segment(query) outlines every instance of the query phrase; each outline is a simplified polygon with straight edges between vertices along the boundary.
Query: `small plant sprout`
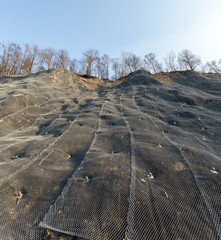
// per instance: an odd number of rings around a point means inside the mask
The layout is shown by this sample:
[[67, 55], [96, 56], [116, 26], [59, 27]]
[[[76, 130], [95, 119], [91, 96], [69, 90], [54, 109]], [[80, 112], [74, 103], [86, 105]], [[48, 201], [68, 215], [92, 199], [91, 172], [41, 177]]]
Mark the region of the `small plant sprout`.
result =
[[204, 135], [202, 138], [203, 141], [206, 141], [206, 137]]
[[164, 189], [163, 191], [165, 195], [167, 199], [168, 197], [169, 199], [169, 197], [166, 191]]
[[161, 144], [159, 143], [157, 147], [160, 148], [162, 148]]
[[47, 229], [47, 234], [48, 236], [51, 235], [50, 231], [51, 230]]
[[106, 232], [104, 240], [108, 240], [107, 235], [109, 234], [107, 233]]
[[16, 198], [16, 204], [19, 204], [20, 201], [23, 196], [23, 193], [20, 191], [19, 191]]
[[215, 168], [216, 167], [212, 167], [210, 171], [211, 172], [214, 174], [218, 174], [218, 173]]
[[87, 175], [85, 178], [85, 182], [88, 183], [89, 181], [89, 179]]
[[146, 176], [150, 179], [154, 179], [154, 177], [152, 173], [151, 172]]

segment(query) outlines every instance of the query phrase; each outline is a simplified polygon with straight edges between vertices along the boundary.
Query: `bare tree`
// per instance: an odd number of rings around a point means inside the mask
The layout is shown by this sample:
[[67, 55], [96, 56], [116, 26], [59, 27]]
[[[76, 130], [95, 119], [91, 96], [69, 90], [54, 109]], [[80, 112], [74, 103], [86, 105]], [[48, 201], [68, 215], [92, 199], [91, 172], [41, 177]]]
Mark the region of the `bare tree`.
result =
[[5, 59], [3, 61], [3, 74], [8, 75], [9, 75], [9, 71], [10, 61], [11, 54], [12, 44], [14, 43], [11, 43], [7, 45], [4, 45], [4, 50], [6, 53], [5, 55], [4, 53]]
[[69, 63], [70, 71], [77, 73], [78, 71], [79, 63], [77, 59], [75, 58], [71, 60], [70, 61], [70, 65]]
[[103, 74], [104, 68], [104, 66], [102, 62], [101, 57], [98, 57], [96, 61], [95, 68], [94, 73], [95, 71], [95, 75], [97, 75], [97, 77], [101, 79]]
[[112, 64], [112, 69], [114, 73], [113, 77], [112, 75], [112, 80], [115, 80], [119, 78], [120, 76], [119, 77], [120, 66], [120, 62], [119, 58], [114, 58], [111, 60]]
[[93, 65], [99, 56], [99, 54], [98, 50], [94, 49], [88, 49], [90, 50], [86, 50], [83, 54], [83, 60], [82, 60], [86, 65], [87, 70], [87, 74], [90, 75], [92, 74], [92, 71]]
[[26, 72], [31, 73], [34, 67], [37, 63], [37, 59], [39, 51], [38, 47], [36, 46], [31, 47], [27, 44], [26, 43], [27, 54], [24, 60], [23, 67], [22, 71], [28, 71]]
[[125, 72], [130, 73], [134, 71], [138, 70], [142, 68], [142, 62], [141, 58], [137, 56], [133, 53], [127, 52], [123, 52], [122, 55], [122, 60], [125, 67]]
[[143, 67], [142, 61], [140, 57], [135, 55], [136, 54], [132, 54], [130, 58], [131, 66], [133, 71], [136, 71], [142, 69]]
[[221, 58], [218, 63], [214, 60], [206, 63], [206, 65], [208, 69], [209, 72], [220, 73], [221, 73]]
[[120, 78], [121, 77], [128, 75], [130, 72], [130, 70], [128, 68], [126, 64], [123, 60], [124, 59], [120, 59], [119, 69], [119, 73], [118, 73]]
[[122, 64], [124, 65], [125, 69], [124, 69], [126, 73], [127, 71], [128, 75], [130, 73], [134, 70], [132, 70], [131, 62], [131, 58], [130, 60], [132, 53], [126, 52], [122, 52], [121, 57], [122, 55]]
[[109, 79], [109, 71], [110, 59], [109, 55], [105, 54], [102, 56], [97, 58], [96, 63], [96, 67], [97, 73], [99, 78], [104, 79]]
[[201, 73], [205, 73], [209, 71], [208, 68], [207, 64], [205, 64], [201, 63], [199, 67], [200, 68], [198, 68]]
[[7, 44], [3, 43], [4, 44], [1, 44], [2, 51], [1, 60], [1, 74], [4, 75], [8, 75], [9, 73], [10, 57], [11, 55], [12, 43]]
[[12, 49], [11, 62], [10, 73], [11, 75], [15, 75], [19, 73], [20, 62], [22, 57], [22, 50], [20, 46], [21, 45], [15, 44], [14, 43]]
[[81, 74], [87, 74], [87, 64], [86, 63], [82, 58], [79, 62], [78, 60], [78, 73]]
[[40, 49], [42, 50], [39, 50], [38, 59], [38, 71], [42, 71], [46, 69], [45, 58], [45, 56], [44, 49]]
[[1, 61], [1, 69], [0, 71], [2, 75], [14, 75], [19, 73], [19, 71], [20, 63], [22, 55], [22, 51], [21, 46], [15, 43], [9, 43], [7, 44], [3, 44], [1, 45], [2, 51], [2, 53], [0, 57]]
[[37, 58], [39, 49], [38, 48], [36, 45], [34, 46], [30, 49], [29, 57], [30, 57], [29, 69], [29, 73], [31, 73], [33, 69], [33, 68], [36, 63]]
[[[68, 51], [64, 49], [57, 51], [50, 47], [40, 50], [35, 46], [31, 47], [28, 43], [22, 49], [19, 44], [13, 43], [0, 43], [0, 75], [11, 75], [20, 74], [24, 72], [29, 73], [36, 71], [35, 66], [40, 70], [64, 67], [68, 67], [71, 71], [90, 75], [94, 74], [103, 79], [109, 79], [110, 71], [111, 67], [113, 74], [110, 79], [117, 79], [129, 74], [131, 72], [141, 69], [145, 69], [153, 73], [158, 73], [163, 71], [162, 64], [158, 62], [154, 53], [150, 53], [145, 56], [143, 62], [140, 57], [131, 52], [123, 52], [119, 58], [110, 59], [110, 56], [106, 54], [100, 57], [97, 49], [90, 49], [84, 52], [83, 53], [83, 57], [79, 62], [76, 58], [70, 60]], [[208, 72], [221, 73], [221, 58], [218, 62], [214, 60], [203, 64], [198, 56], [194, 55], [190, 50], [184, 49], [177, 56], [175, 52], [170, 52], [164, 60], [165, 64], [165, 71], [189, 70], [193, 70], [197, 69], [202, 72]]]
[[59, 51], [58, 49], [57, 60], [57, 64], [54, 64], [58, 66], [56, 67], [67, 68], [68, 66], [68, 65], [70, 62], [69, 54], [66, 49], [60, 49]]
[[114, 74], [111, 79], [114, 80], [118, 79], [129, 74], [129, 72], [127, 66], [126, 67], [125, 63], [121, 57], [121, 59], [117, 58], [115, 58], [111, 60], [112, 64], [112, 69], [114, 72]]
[[190, 50], [186, 49], [182, 50], [178, 55], [178, 62], [180, 66], [180, 69], [183, 70], [190, 70], [194, 71], [201, 63], [201, 61], [200, 57], [197, 56], [193, 54]]
[[49, 47], [41, 50], [40, 49], [39, 58], [39, 68], [43, 70], [45, 69], [45, 67], [46, 65], [48, 70], [49, 70], [53, 68], [54, 64], [54, 63], [56, 60], [57, 51], [52, 48]]
[[0, 74], [3, 75], [4, 75], [5, 69], [5, 60], [6, 52], [6, 48], [4, 43], [1, 43], [0, 46], [0, 51], [1, 49], [0, 56]]
[[163, 65], [158, 62], [154, 53], [150, 53], [146, 55], [145, 54], [144, 61], [145, 65], [146, 63], [147, 70], [153, 73], [158, 73], [163, 71], [162, 66]]
[[22, 56], [20, 63], [19, 72], [20, 75], [24, 69], [24, 64], [26, 60], [27, 56], [29, 52], [29, 45], [27, 44], [25, 44]]
[[178, 67], [176, 61], [176, 53], [172, 51], [172, 53], [171, 51], [165, 59], [164, 59], [167, 73], [168, 72], [173, 71], [177, 71], [178, 69]]

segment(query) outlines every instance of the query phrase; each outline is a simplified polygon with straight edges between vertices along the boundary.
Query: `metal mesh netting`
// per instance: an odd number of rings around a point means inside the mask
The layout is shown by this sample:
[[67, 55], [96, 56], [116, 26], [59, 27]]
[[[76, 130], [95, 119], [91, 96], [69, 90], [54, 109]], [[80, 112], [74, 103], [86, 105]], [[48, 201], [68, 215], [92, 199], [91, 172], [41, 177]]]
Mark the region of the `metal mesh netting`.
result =
[[[221, 186], [220, 182], [221, 156], [220, 144], [221, 136], [220, 120], [221, 112], [221, 79], [216, 77], [209, 79], [195, 73], [188, 72], [174, 78], [175, 84], [163, 84], [151, 77], [144, 71], [139, 71], [130, 75], [128, 80], [117, 87], [100, 91], [88, 91], [82, 88], [81, 93], [68, 94], [64, 97], [65, 89], [61, 88], [50, 96], [54, 103], [47, 106], [45, 110], [41, 108], [38, 118], [33, 116], [33, 122], [27, 122], [27, 114], [21, 115], [28, 126], [18, 130], [17, 121], [9, 134], [5, 133], [0, 150], [4, 153], [1, 162], [0, 229], [1, 239], [40, 239], [44, 237], [47, 229], [62, 233], [71, 235], [93, 240], [130, 239], [221, 239]], [[11, 112], [2, 117], [4, 125], [11, 126], [9, 122]], [[24, 139], [28, 132], [33, 139]], [[21, 190], [22, 198], [18, 197]], [[10, 155], [12, 160], [7, 160]]]

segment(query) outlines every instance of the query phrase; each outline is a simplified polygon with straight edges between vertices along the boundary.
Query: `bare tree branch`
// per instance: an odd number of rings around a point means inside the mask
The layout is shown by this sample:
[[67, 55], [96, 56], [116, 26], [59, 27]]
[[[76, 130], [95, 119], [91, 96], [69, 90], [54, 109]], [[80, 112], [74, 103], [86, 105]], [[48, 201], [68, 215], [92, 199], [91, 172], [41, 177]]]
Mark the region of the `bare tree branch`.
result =
[[158, 73], [163, 71], [162, 66], [163, 65], [158, 62], [154, 53], [150, 53], [146, 55], [145, 54], [144, 63], [145, 63], [147, 67], [148, 68], [146, 69], [152, 73]]
[[87, 70], [87, 74], [90, 75], [92, 74], [92, 70], [93, 64], [97, 59], [99, 57], [99, 53], [98, 50], [94, 49], [88, 49], [90, 50], [86, 50], [83, 54], [84, 57], [83, 60], [85, 62]]
[[177, 71], [178, 69], [178, 67], [176, 61], [176, 53], [172, 51], [172, 53], [171, 51], [165, 59], [164, 59], [166, 67], [166, 71], [168, 72], [173, 71]]
[[190, 70], [194, 71], [201, 63], [201, 61], [200, 57], [197, 56], [193, 54], [190, 50], [185, 49], [181, 51], [178, 55], [178, 62], [180, 66], [180, 69], [183, 70]]

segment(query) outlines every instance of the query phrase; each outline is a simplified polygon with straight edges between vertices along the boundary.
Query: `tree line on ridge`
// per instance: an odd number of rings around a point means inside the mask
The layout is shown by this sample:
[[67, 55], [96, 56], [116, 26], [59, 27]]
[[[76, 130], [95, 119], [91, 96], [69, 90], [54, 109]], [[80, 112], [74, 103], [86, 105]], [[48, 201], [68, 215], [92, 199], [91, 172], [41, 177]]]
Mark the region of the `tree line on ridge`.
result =
[[115, 80], [137, 70], [143, 69], [148, 71], [153, 74], [164, 72], [190, 70], [204, 72], [221, 73], [221, 58], [218, 62], [214, 60], [203, 64], [200, 57], [196, 55], [191, 51], [187, 49], [184, 49], [178, 53], [170, 52], [164, 59], [163, 63], [159, 62], [155, 54], [151, 53], [146, 54], [143, 59], [132, 52], [122, 52], [120, 56], [116, 58], [112, 58], [107, 54], [100, 54], [98, 50], [94, 49], [89, 49], [83, 52], [81, 59], [71, 58], [67, 50], [63, 49], [56, 50], [50, 47], [41, 49], [35, 45], [33, 46], [26, 44], [22, 47], [16, 43], [8, 42], [10, 43], [0, 43], [0, 75], [12, 75], [29, 74], [35, 72], [59, 68], [64, 67], [76, 73], [96, 76], [102, 79], [108, 79]]

